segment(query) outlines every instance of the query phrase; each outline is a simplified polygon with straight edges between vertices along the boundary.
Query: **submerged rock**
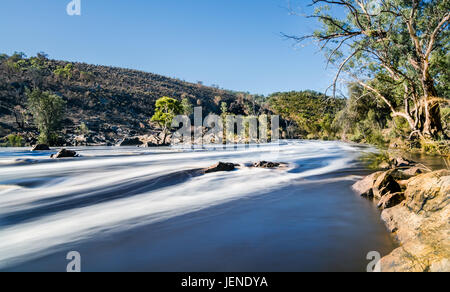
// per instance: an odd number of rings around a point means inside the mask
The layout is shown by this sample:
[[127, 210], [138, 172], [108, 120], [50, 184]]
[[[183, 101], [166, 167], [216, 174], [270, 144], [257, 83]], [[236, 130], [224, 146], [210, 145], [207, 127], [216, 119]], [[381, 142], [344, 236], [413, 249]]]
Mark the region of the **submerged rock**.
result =
[[32, 151], [47, 151], [51, 150], [48, 145], [44, 144], [38, 144], [34, 146], [31, 150]]
[[254, 162], [253, 167], [258, 168], [276, 168], [281, 166], [281, 163], [277, 163], [264, 161], [260, 161], [260, 162], [255, 163]]
[[220, 162], [206, 169], [204, 169], [204, 173], [210, 173], [226, 171], [232, 171], [236, 169], [236, 166], [240, 166], [239, 165], [232, 163], [226, 163]]
[[71, 150], [62, 149], [56, 154], [51, 155], [51, 158], [57, 159], [64, 158], [71, 158], [78, 157], [78, 154], [76, 152]]

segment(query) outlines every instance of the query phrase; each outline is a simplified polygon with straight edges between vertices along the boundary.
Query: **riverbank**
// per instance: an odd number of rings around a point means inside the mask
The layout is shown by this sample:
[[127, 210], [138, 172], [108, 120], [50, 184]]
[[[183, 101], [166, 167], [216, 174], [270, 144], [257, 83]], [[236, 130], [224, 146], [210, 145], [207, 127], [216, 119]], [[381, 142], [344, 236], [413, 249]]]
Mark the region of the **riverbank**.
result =
[[371, 174], [355, 184], [353, 188], [358, 194], [371, 200], [382, 210], [381, 217], [388, 229], [398, 241], [401, 246], [382, 259], [381, 264], [382, 272], [450, 272], [450, 243], [448, 236], [450, 225], [448, 218], [450, 218], [450, 170], [440, 170], [434, 171], [423, 164], [419, 164], [400, 157], [392, 157], [388, 166], [384, 161], [380, 168], [388, 168], [390, 169]]

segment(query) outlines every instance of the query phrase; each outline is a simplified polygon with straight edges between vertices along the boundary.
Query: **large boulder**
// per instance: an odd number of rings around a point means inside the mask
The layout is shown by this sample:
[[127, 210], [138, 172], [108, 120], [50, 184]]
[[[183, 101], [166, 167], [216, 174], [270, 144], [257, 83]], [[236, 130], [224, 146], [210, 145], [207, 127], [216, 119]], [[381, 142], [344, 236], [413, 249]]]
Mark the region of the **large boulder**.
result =
[[395, 170], [391, 170], [389, 171], [383, 172], [382, 174], [378, 176], [373, 186], [373, 197], [378, 200], [379, 200], [385, 195], [389, 193], [397, 193], [402, 191], [401, 187], [396, 180], [395, 176], [398, 172]]
[[78, 155], [75, 151], [63, 149], [62, 149], [56, 154], [51, 155], [51, 158], [59, 159], [62, 158], [71, 158], [78, 157]]
[[392, 208], [387, 209], [382, 212], [382, 218], [390, 231], [394, 233], [401, 245], [390, 254], [381, 260], [382, 271], [389, 272], [393, 271], [404, 272], [450, 272], [450, 241], [448, 235], [450, 228], [450, 208], [449, 204], [450, 188], [450, 171], [443, 170], [420, 175], [409, 180], [405, 194], [405, 202]]
[[430, 213], [436, 212], [441, 210], [448, 205], [450, 198], [450, 170], [442, 170], [435, 172], [421, 175], [412, 179], [408, 182], [407, 189], [405, 193], [406, 201], [406, 205], [410, 211], [420, 214], [428, 215]]
[[32, 147], [31, 151], [49, 151], [50, 149], [48, 145], [44, 144], [39, 144], [35, 145], [34, 147]]
[[370, 175], [355, 183], [352, 187], [353, 190], [359, 195], [365, 197], [372, 198], [373, 196], [373, 190], [374, 184], [379, 176], [383, 174], [383, 172], [377, 172]]
[[204, 169], [204, 173], [210, 173], [226, 171], [232, 171], [236, 169], [236, 166], [240, 166], [239, 165], [232, 163], [228, 163], [220, 162], [206, 169]]

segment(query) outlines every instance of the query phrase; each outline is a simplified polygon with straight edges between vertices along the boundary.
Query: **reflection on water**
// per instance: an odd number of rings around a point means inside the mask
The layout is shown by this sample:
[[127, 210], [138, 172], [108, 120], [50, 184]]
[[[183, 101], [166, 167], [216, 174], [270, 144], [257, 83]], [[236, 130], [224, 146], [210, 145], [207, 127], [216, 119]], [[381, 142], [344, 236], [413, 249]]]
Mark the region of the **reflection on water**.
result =
[[[21, 149], [0, 150], [0, 265], [0, 270], [65, 271], [65, 253], [75, 249], [82, 254], [84, 271], [263, 271], [364, 270], [367, 252], [375, 250], [385, 254], [392, 250], [393, 244], [373, 205], [354, 195], [349, 186], [365, 171], [360, 168], [356, 159], [363, 149], [358, 146], [335, 142], [285, 141], [281, 146], [263, 145], [249, 149], [242, 147], [224, 150], [205, 149], [193, 151], [164, 149], [158, 150], [131, 148], [78, 148], [81, 158], [55, 161], [47, 158], [52, 152], [35, 154]], [[259, 160], [279, 161], [289, 163], [290, 167], [284, 170], [272, 170], [243, 168], [233, 172], [199, 175], [196, 170], [223, 161], [245, 164]]]

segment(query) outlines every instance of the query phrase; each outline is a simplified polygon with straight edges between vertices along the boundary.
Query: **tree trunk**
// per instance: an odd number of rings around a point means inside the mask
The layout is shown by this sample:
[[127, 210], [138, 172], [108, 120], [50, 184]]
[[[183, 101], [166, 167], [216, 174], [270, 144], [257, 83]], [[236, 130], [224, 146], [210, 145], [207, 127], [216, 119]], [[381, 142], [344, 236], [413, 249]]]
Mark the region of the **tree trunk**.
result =
[[434, 86], [434, 82], [427, 73], [426, 76], [422, 81], [422, 85], [424, 90], [424, 98], [422, 106], [423, 108], [422, 114], [424, 115], [424, 120], [422, 132], [425, 137], [430, 138], [437, 138], [437, 136], [443, 132], [442, 120], [441, 119], [440, 105], [437, 99], [437, 92]]

